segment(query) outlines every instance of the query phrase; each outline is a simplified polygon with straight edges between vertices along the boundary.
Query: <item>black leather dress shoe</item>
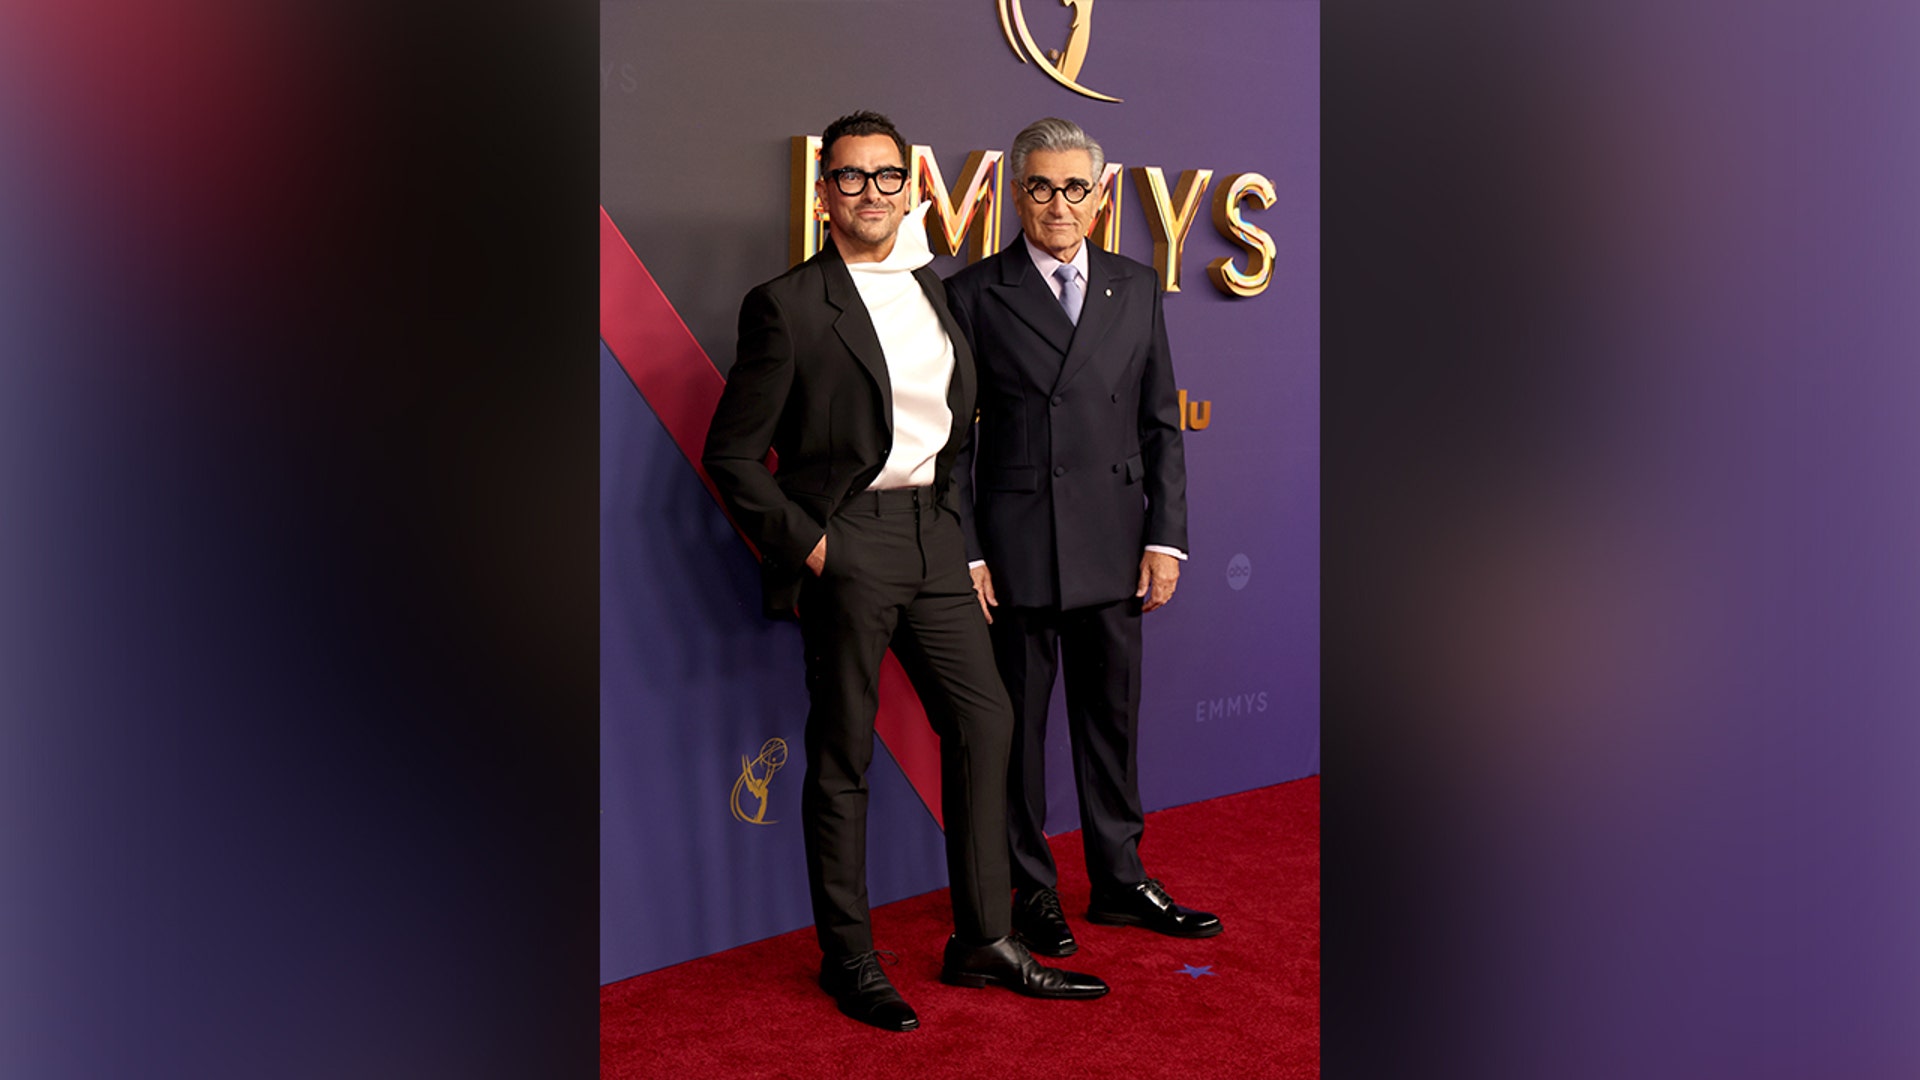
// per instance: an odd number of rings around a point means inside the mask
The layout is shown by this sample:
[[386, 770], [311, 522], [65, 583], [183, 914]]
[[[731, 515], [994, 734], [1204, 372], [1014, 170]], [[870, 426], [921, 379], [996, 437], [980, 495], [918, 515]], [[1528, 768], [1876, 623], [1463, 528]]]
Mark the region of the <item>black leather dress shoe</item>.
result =
[[911, 1031], [919, 1026], [917, 1015], [892, 986], [881, 967], [878, 950], [841, 957], [823, 958], [819, 983], [824, 990], [835, 998], [839, 1008], [846, 1016], [888, 1031]]
[[1175, 903], [1156, 879], [1148, 880], [1120, 891], [1094, 891], [1086, 918], [1097, 925], [1138, 926], [1166, 935], [1185, 938], [1205, 938], [1220, 934], [1224, 927], [1214, 914], [1183, 907]]
[[1016, 934], [1032, 953], [1055, 958], [1065, 957], [1077, 952], [1077, 944], [1063, 915], [1058, 895], [1053, 888], [1041, 888], [1030, 891], [1022, 889], [1016, 893], [1013, 914], [1013, 926]]
[[970, 987], [1001, 986], [1027, 996], [1042, 998], [1085, 999], [1105, 995], [1110, 989], [1103, 981], [1092, 976], [1041, 966], [1020, 942], [1009, 936], [981, 946], [967, 946], [957, 938], [950, 938], [946, 947], [941, 981], [951, 985]]

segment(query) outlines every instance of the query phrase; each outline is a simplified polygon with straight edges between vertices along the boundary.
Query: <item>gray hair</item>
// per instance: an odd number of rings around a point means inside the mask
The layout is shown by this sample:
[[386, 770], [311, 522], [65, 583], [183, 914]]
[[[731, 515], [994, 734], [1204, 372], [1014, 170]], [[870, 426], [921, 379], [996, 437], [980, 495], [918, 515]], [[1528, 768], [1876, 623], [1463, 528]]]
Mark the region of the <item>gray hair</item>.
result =
[[1034, 122], [1021, 131], [1013, 142], [1010, 155], [1012, 174], [1016, 182], [1026, 179], [1027, 158], [1034, 150], [1061, 151], [1084, 150], [1090, 154], [1093, 174], [1089, 179], [1097, 185], [1105, 164], [1104, 152], [1100, 144], [1085, 133], [1076, 123], [1062, 119], [1049, 117]]

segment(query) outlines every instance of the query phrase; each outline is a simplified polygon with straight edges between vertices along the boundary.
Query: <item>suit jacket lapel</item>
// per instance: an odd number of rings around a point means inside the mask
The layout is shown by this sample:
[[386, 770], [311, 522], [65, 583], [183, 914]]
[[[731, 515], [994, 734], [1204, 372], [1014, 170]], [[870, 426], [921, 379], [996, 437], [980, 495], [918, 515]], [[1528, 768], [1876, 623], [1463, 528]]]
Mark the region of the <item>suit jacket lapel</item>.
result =
[[[948, 388], [947, 398], [950, 410], [955, 414], [955, 432], [962, 429], [959, 403], [971, 399], [974, 376], [974, 366], [970, 349], [947, 304], [944, 284], [929, 264], [914, 271], [914, 275], [927, 297], [952, 345], [955, 359], [955, 369]], [[965, 418], [968, 424], [973, 420], [970, 415]]]
[[1080, 316], [1054, 387], [1056, 393], [1069, 382], [1093, 357], [1111, 328], [1116, 301], [1112, 296], [1113, 286], [1126, 276], [1122, 265], [1108, 259], [1105, 252], [1088, 243], [1088, 267], [1086, 287]]
[[1038, 271], [1026, 250], [1024, 237], [1019, 236], [1000, 253], [1000, 280], [993, 290], [1011, 310], [1064, 357], [1076, 330], [1074, 325]]
[[828, 242], [817, 257], [825, 282], [827, 301], [841, 312], [834, 323], [835, 330], [849, 351], [867, 371], [876, 384], [887, 430], [893, 430], [893, 409], [890, 379], [884, 353], [871, 319], [846, 266], [833, 244]]

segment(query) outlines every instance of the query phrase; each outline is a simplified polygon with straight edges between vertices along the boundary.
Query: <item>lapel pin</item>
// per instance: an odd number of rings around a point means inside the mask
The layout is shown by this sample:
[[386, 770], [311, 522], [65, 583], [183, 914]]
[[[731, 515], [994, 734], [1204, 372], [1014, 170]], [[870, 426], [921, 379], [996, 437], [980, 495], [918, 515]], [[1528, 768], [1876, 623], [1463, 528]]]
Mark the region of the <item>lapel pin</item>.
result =
[[1105, 290], [1105, 294], [1108, 298], [1112, 296], [1112, 290], [1109, 288]]

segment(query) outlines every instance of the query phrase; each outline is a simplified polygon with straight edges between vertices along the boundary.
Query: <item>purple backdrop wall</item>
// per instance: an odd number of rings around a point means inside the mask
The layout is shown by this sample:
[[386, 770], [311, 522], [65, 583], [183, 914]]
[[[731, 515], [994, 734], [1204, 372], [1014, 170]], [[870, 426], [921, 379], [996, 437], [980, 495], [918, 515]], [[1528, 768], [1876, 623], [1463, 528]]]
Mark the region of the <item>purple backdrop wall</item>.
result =
[[[1261, 172], [1275, 184], [1277, 205], [1247, 215], [1279, 245], [1272, 287], [1253, 299], [1227, 299], [1205, 279], [1206, 263], [1223, 255], [1246, 261], [1201, 215], [1185, 247], [1182, 291], [1166, 298], [1179, 385], [1213, 406], [1209, 427], [1187, 433], [1192, 549], [1175, 603], [1148, 618], [1140, 751], [1143, 799], [1152, 810], [1319, 772], [1318, 531], [1318, 25], [1318, 0], [1111, 0], [1099, 5], [1080, 82], [1125, 101], [1100, 103], [1059, 86], [1008, 48], [992, 0], [932, 0], [922, 3], [740, 1], [727, 3], [603, 3], [601, 20], [602, 203], [717, 366], [730, 366], [740, 297], [787, 266], [788, 140], [858, 107], [888, 112], [912, 142], [931, 146], [949, 183], [970, 150], [1003, 148], [1026, 121], [1054, 114], [1080, 122], [1120, 164], [1162, 166], [1171, 184], [1183, 168]], [[612, 981], [809, 923], [798, 824], [799, 738], [805, 715], [797, 631], [759, 618], [751, 558], [616, 361], [602, 349], [602, 980]], [[884, 749], [875, 758], [870, 873], [875, 904], [945, 885], [936, 826]], [[766, 826], [737, 822], [727, 804], [742, 761], [775, 736], [792, 745], [796, 759], [770, 783]], [[1077, 828], [1063, 724], [1050, 733], [1049, 830]], [[1120, 251], [1145, 262], [1153, 249], [1140, 197], [1127, 182]], [[1066, 41], [1067, 9], [1029, 0], [1025, 17], [1043, 47]], [[1017, 217], [1006, 211], [1002, 242], [1017, 236]], [[948, 275], [964, 260], [943, 257], [935, 268]]]

